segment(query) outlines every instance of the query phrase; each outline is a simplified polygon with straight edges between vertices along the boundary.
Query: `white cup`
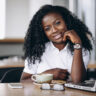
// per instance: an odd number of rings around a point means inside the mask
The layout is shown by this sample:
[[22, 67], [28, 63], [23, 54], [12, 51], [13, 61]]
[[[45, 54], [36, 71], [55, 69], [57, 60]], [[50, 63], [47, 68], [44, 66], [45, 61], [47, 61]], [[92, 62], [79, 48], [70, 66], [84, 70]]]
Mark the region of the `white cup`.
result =
[[36, 75], [32, 75], [31, 79], [35, 82], [40, 83], [50, 83], [51, 81], [52, 79], [53, 81], [53, 74], [40, 74]]

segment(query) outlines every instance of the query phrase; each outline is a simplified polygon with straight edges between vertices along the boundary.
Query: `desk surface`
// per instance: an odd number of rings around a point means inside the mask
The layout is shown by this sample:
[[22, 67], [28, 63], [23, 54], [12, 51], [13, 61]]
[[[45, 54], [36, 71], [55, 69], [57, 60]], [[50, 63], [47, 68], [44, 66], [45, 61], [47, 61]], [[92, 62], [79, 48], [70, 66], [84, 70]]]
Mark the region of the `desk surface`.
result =
[[91, 69], [96, 69], [96, 64], [88, 64], [88, 68]]
[[12, 62], [9, 64], [4, 63], [6, 64], [0, 64], [0, 68], [9, 68], [13, 67], [11, 68], [16, 67], [24, 67], [24, 61], [20, 62]]
[[31, 83], [23, 83], [24, 87], [25, 88], [19, 89], [13, 89], [8, 87], [8, 84], [0, 83], [0, 96], [96, 96], [96, 93], [88, 92], [79, 90], [66, 88], [65, 91], [60, 91], [46, 90], [41, 90], [38, 86]]
[[14, 65], [7, 65], [1, 66], [0, 64], [0, 68], [13, 68], [20, 67], [24, 67], [24, 64], [16, 64], [18, 65], [12, 64]]
[[0, 43], [24, 43], [24, 39], [22, 38], [23, 39], [20, 38], [16, 38], [18, 39], [14, 38], [16, 39], [12, 38], [14, 39], [10, 38], [11, 39], [6, 38], [8, 39], [0, 39]]
[[[3, 65], [0, 64], [0, 68], [4, 68], [17, 67], [24, 67], [24, 62], [20, 62], [22, 63], [15, 63]], [[96, 64], [88, 64], [88, 69], [96, 69]]]

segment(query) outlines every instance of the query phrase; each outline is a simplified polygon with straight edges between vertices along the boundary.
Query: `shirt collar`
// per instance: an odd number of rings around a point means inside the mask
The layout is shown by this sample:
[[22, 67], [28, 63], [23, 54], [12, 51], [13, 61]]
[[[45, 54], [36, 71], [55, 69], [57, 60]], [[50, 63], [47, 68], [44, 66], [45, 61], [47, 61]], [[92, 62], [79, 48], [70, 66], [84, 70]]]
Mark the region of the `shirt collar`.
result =
[[[55, 47], [51, 41], [50, 42], [50, 49], [53, 50], [58, 50], [59, 52], [59, 49]], [[66, 46], [60, 51], [66, 51], [68, 47], [68, 44], [66, 44]]]

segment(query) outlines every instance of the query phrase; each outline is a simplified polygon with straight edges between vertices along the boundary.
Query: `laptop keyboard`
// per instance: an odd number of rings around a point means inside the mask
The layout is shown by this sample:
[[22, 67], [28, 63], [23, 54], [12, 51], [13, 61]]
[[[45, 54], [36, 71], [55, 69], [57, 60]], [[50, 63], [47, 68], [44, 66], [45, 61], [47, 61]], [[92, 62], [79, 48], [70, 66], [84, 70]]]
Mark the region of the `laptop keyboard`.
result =
[[93, 87], [95, 83], [95, 81], [87, 81], [80, 83], [74, 85], [84, 86], [89, 87]]

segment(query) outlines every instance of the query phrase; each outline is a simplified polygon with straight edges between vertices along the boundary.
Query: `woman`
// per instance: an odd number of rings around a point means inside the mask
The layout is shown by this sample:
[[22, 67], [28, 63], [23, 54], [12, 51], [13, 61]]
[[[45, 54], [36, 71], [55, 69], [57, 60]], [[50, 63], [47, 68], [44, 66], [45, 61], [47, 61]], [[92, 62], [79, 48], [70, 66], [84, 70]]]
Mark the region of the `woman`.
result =
[[26, 57], [25, 63], [25, 67], [21, 78], [21, 82], [23, 80], [27, 80], [31, 78], [32, 74], [47, 73], [52, 73], [54, 77], [54, 79], [65, 80], [67, 80], [68, 76], [70, 75], [73, 82], [76, 83], [80, 82], [86, 79], [87, 77], [86, 72], [87, 66], [89, 59], [90, 51], [92, 50], [92, 46], [89, 37], [88, 39], [88, 35], [91, 36], [93, 36], [92, 35], [88, 29], [76, 16], [72, 15], [72, 13], [65, 8], [59, 6], [45, 5], [36, 13], [30, 23], [27, 34], [26, 34], [24, 47], [25, 53], [25, 59]]

